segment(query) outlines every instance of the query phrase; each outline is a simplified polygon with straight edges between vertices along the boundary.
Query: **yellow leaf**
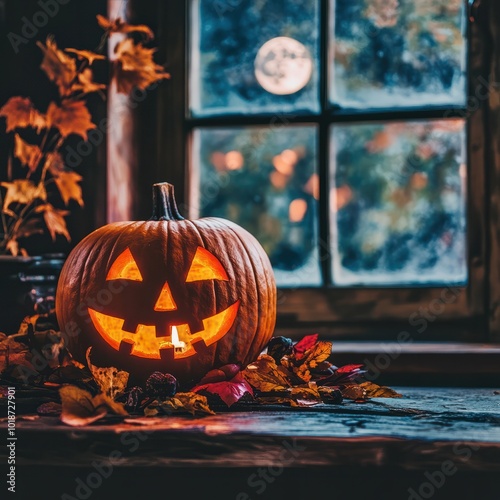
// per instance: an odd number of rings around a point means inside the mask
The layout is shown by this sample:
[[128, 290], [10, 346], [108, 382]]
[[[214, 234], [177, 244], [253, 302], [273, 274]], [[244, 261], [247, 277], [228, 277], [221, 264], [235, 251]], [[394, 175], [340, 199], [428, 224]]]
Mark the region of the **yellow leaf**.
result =
[[82, 72], [78, 74], [78, 83], [75, 83], [72, 88], [73, 91], [80, 91], [84, 94], [95, 92], [97, 92], [106, 88], [106, 85], [97, 83], [93, 81], [93, 71], [89, 68], [85, 68]]
[[166, 78], [170, 78], [170, 74], [166, 73], [162, 67], [154, 62], [153, 57], [155, 49], [149, 49], [145, 48], [140, 44], [136, 44], [130, 39], [125, 39], [116, 46], [114, 58], [115, 62], [115, 74], [118, 92], [128, 94], [135, 88], [144, 90], [152, 84], [158, 81]]
[[176, 412], [190, 412], [193, 416], [199, 414], [208, 414], [213, 415], [215, 414], [210, 408], [206, 397], [193, 392], [188, 392], [184, 393], [177, 393], [175, 396], [171, 397], [160, 403], [160, 408], [168, 414]]
[[384, 386], [380, 386], [371, 382], [367, 381], [360, 384], [360, 385], [366, 392], [367, 397], [372, 398], [399, 398], [403, 396], [394, 390], [388, 387]]
[[17, 96], [9, 99], [5, 105], [0, 110], [0, 116], [6, 117], [7, 123], [6, 131], [9, 132], [17, 128], [33, 127], [39, 132], [41, 129], [46, 127], [45, 118], [34, 107], [30, 99]]
[[59, 389], [62, 405], [61, 421], [67, 425], [76, 426], [80, 426], [87, 425], [104, 417], [109, 412], [120, 415], [128, 415], [123, 406], [103, 394], [100, 394], [94, 397], [88, 392], [75, 386], [68, 385]]
[[28, 167], [31, 172], [35, 171], [42, 156], [42, 153], [39, 146], [30, 144], [26, 142], [17, 134], [14, 135], [15, 141], [14, 156], [20, 160], [23, 165]]
[[128, 33], [139, 32], [145, 35], [147, 39], [153, 39], [154, 37], [152, 30], [148, 26], [144, 25], [130, 25], [122, 21], [120, 17], [112, 21], [108, 19], [101, 15], [97, 15], [97, 19], [99, 26], [109, 33]]
[[71, 239], [69, 235], [64, 217], [68, 215], [71, 212], [57, 209], [50, 204], [45, 204], [36, 208], [36, 213], [42, 213], [46, 224], [53, 241], [55, 241], [57, 234], [62, 234], [69, 242]]
[[76, 77], [77, 73], [75, 60], [67, 55], [62, 51], [58, 49], [57, 45], [51, 37], [48, 37], [45, 45], [40, 42], [36, 44], [40, 47], [44, 54], [44, 58], [41, 65], [41, 69], [46, 73], [49, 79], [55, 83], [58, 87], [60, 95], [64, 96], [70, 93], [72, 84]]
[[69, 53], [74, 53], [77, 57], [78, 59], [83, 60], [87, 60], [90, 66], [91, 65], [92, 65], [95, 60], [105, 60], [106, 58], [104, 55], [95, 53], [95, 52], [90, 51], [86, 50], [81, 50], [70, 48], [65, 49], [65, 51]]
[[263, 354], [257, 360], [246, 367], [242, 374], [249, 384], [259, 391], [266, 392], [285, 390], [285, 388], [290, 386], [290, 382], [280, 367], [278, 367], [275, 360], [270, 356]]
[[77, 173], [72, 171], [68, 172], [62, 171], [57, 174], [54, 179], [64, 202], [67, 206], [71, 199], [74, 199], [82, 208], [84, 204], [82, 196], [81, 186], [77, 183], [81, 181], [82, 177]]
[[25, 204], [29, 204], [37, 198], [45, 201], [47, 196], [45, 187], [41, 182], [37, 185], [32, 182], [31, 180], [19, 179], [11, 182], [1, 182], [0, 185], [7, 188], [7, 192], [4, 198], [4, 209], [8, 208], [10, 204], [14, 203]]
[[54, 127], [58, 129], [62, 137], [66, 137], [72, 134], [80, 135], [83, 139], [87, 140], [87, 131], [97, 127], [91, 120], [91, 116], [84, 102], [80, 101], [64, 102], [59, 108], [55, 103], [50, 103], [47, 113], [47, 122], [49, 126]]
[[87, 364], [94, 378], [102, 392], [114, 400], [118, 397], [123, 394], [127, 386], [129, 376], [128, 372], [119, 370], [114, 367], [109, 367], [101, 368], [92, 364], [90, 360], [90, 354], [92, 347], [87, 348], [86, 356]]

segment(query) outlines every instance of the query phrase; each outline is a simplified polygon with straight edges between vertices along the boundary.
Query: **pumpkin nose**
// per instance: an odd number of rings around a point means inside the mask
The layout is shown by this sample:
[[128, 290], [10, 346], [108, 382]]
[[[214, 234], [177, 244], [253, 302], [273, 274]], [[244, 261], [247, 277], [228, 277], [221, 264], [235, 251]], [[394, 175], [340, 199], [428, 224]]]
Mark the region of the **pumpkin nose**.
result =
[[168, 282], [165, 282], [155, 305], [154, 310], [157, 311], [167, 311], [176, 310], [177, 308], [170, 289]]

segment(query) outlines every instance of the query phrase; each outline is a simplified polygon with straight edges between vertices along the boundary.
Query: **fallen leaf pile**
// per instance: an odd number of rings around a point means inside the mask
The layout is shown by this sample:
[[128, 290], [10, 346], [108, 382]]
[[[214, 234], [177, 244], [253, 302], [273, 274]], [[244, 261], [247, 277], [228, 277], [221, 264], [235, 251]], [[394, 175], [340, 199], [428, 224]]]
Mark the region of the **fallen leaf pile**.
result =
[[228, 411], [236, 405], [249, 409], [264, 405], [279, 405], [300, 408], [322, 405], [340, 404], [345, 400], [363, 402], [371, 398], [396, 398], [402, 396], [394, 390], [365, 380], [363, 365], [353, 364], [337, 367], [329, 361], [332, 353], [332, 343], [320, 340], [317, 334], [307, 336], [295, 343], [290, 338], [274, 337], [269, 343], [266, 351], [246, 367], [230, 364], [211, 370], [194, 386], [180, 387], [175, 377], [170, 373], [153, 372], [143, 387], [129, 385], [129, 374], [114, 367], [98, 367], [91, 362], [92, 349], [87, 349], [87, 367], [75, 361], [65, 347], [53, 313], [26, 318], [22, 323], [18, 333], [8, 337], [0, 333], [0, 384], [19, 386], [18, 397], [22, 397], [23, 392], [30, 398], [39, 394], [41, 403], [36, 408], [38, 415], [57, 416], [67, 425], [82, 426], [107, 418], [120, 419], [129, 415], [136, 417], [160, 417], [174, 414], [213, 415], [215, 409]]

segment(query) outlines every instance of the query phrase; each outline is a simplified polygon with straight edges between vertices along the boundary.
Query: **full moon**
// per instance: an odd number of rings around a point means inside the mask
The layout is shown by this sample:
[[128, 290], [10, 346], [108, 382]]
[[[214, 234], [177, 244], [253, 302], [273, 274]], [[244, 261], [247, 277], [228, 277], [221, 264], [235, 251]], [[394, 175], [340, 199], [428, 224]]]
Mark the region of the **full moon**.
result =
[[255, 76], [260, 85], [268, 92], [278, 95], [287, 95], [295, 93], [305, 87], [311, 78], [313, 67], [313, 63], [312, 58], [308, 50], [303, 44], [292, 38], [286, 37], [276, 37], [266, 42], [258, 51], [255, 61]]

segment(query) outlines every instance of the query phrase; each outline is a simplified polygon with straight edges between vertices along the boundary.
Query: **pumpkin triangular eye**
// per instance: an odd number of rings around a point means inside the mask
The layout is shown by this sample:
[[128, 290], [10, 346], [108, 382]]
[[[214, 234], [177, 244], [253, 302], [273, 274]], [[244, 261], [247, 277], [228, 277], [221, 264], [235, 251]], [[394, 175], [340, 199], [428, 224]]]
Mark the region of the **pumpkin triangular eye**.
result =
[[228, 281], [229, 279], [225, 270], [221, 263], [214, 255], [204, 248], [198, 247], [187, 275], [186, 282], [191, 282], [205, 280], [212, 280], [210, 279]]
[[122, 279], [136, 281], [143, 281], [141, 273], [129, 248], [128, 248], [118, 256], [112, 265], [107, 275], [106, 280], [115, 280]]

